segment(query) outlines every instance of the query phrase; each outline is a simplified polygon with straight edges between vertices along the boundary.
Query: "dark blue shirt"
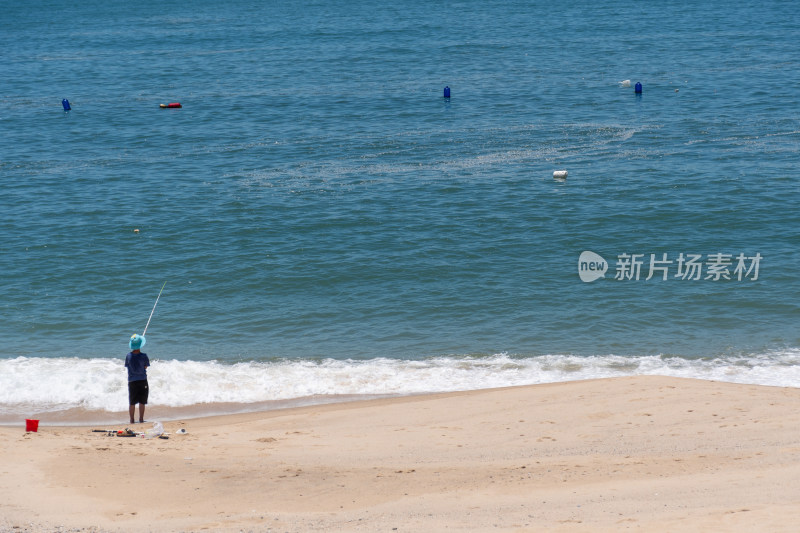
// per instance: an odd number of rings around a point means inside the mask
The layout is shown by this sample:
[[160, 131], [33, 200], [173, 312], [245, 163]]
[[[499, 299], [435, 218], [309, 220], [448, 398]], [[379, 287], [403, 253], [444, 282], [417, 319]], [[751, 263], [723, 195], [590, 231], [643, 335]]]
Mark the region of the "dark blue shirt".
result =
[[141, 352], [137, 354], [129, 352], [126, 357], [125, 366], [128, 370], [128, 381], [138, 381], [147, 379], [146, 370], [150, 363], [147, 354]]

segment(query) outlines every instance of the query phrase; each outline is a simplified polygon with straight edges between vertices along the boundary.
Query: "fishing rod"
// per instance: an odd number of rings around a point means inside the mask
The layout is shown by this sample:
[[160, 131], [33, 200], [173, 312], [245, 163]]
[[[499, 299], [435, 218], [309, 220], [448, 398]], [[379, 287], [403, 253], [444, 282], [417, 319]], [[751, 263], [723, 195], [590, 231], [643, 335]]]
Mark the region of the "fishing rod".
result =
[[166, 286], [166, 281], [165, 281], [158, 295], [152, 310], [149, 317], [146, 325], [142, 334], [142, 337], [144, 337], [146, 333], [146, 331], [152, 318], [154, 311], [156, 307], [161, 294], [163, 291], [165, 284]]

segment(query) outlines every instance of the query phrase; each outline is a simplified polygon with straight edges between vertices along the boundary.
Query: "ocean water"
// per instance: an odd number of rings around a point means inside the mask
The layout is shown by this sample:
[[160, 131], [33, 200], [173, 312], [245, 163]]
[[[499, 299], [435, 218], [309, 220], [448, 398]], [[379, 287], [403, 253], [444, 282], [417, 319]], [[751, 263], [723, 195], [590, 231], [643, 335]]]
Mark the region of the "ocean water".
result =
[[[197, 2], [77, 3], [52, 0], [5, 5], [0, 16], [3, 71], [0, 93], [0, 424], [31, 416], [77, 422], [117, 418], [127, 405], [124, 363], [129, 335], [146, 331], [153, 418], [187, 409], [198, 414], [350, 398], [460, 390], [638, 374], [659, 374], [792, 387], [800, 387], [800, 213], [800, 52], [800, 13], [792, 2], [629, 2], [461, 1], [438, 5], [420, 1]], [[566, 181], [552, 178], [555, 170], [568, 170]], [[180, 101], [180, 110], [158, 107]]]

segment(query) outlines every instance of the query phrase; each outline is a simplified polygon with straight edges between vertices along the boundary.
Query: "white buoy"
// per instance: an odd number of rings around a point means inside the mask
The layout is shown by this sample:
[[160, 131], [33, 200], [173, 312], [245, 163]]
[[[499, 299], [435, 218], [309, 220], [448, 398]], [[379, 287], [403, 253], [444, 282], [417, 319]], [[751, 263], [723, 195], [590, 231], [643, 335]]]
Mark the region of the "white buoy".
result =
[[620, 87], [629, 87], [631, 86], [631, 82], [628, 78], [628, 80], [624, 80], [619, 82]]
[[553, 176], [554, 179], [564, 180], [567, 178], [568, 172], [567, 170], [556, 170], [558, 171], [554, 171]]

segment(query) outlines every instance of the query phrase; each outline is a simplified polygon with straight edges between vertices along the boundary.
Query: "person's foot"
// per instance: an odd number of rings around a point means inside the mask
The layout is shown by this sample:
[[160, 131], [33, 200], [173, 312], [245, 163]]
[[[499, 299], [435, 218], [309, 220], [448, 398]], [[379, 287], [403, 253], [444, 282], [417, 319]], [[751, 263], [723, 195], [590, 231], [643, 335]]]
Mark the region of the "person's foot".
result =
[[130, 421], [131, 424], [134, 424], [135, 422], [132, 418]]
[[144, 420], [141, 420], [140, 418], [139, 423], [144, 423]]

